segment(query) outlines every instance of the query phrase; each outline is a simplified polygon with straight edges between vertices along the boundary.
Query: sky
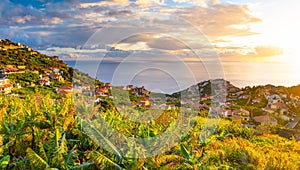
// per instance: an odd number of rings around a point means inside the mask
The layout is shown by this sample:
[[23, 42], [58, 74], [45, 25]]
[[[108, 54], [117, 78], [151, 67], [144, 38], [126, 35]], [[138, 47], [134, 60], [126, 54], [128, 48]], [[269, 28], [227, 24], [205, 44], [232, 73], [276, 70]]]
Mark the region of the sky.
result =
[[[20, 42], [48, 55], [56, 55], [65, 60], [98, 60], [111, 62], [128, 63], [145, 67], [154, 68], [170, 75], [175, 74], [182, 80], [188, 73], [192, 74], [190, 81], [221, 77], [229, 80], [238, 86], [265, 84], [270, 84], [290, 86], [300, 84], [299, 64], [300, 59], [298, 47], [300, 24], [299, 20], [300, 14], [300, 1], [293, 0], [195, 0], [65, 0], [2, 0], [0, 6], [0, 38]], [[133, 65], [125, 65], [122, 72], [129, 72]], [[163, 63], [178, 62], [178, 66], [164, 64]]]

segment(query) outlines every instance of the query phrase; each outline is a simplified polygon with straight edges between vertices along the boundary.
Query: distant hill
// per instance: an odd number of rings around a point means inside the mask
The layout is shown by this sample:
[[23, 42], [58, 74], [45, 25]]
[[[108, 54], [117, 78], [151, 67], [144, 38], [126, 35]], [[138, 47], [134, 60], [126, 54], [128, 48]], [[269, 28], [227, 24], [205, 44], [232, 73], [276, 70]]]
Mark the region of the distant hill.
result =
[[288, 91], [292, 94], [299, 96], [300, 96], [300, 85], [296, 86], [295, 86], [288, 88]]
[[36, 51], [25, 45], [18, 43], [11, 42], [11, 41], [7, 39], [5, 40], [1, 40], [0, 43], [0, 68], [5, 68], [9, 65], [23, 67], [25, 66], [26, 70], [31, 71], [36, 71], [43, 72], [48, 69], [51, 68], [56, 68], [64, 72], [63, 76], [65, 80], [69, 80], [70, 81], [73, 74], [73, 69], [66, 64], [56, 56], [50, 57], [44, 54], [42, 54]]

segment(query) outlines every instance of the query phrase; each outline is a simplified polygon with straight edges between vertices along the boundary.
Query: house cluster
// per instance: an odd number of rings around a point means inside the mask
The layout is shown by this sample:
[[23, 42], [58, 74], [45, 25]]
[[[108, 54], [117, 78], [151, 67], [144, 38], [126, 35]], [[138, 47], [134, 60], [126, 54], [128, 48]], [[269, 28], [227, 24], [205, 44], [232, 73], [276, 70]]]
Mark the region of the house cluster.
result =
[[37, 54], [37, 52], [33, 50], [29, 47], [25, 45], [22, 45], [20, 42], [16, 43], [11, 42], [8, 40], [4, 40], [0, 39], [0, 43], [2, 43], [1, 47], [0, 45], [0, 50], [3, 51], [7, 51], [9, 49], [19, 49], [27, 51], [31, 53], [32, 54]]
[[[21, 88], [21, 87], [18, 83], [14, 84], [11, 84], [9, 80], [7, 79], [7, 75], [12, 74], [24, 74], [26, 69], [26, 66], [22, 65], [6, 65], [5, 68], [0, 69], [1, 81], [1, 89], [2, 93], [7, 93], [5, 94], [11, 93], [11, 91], [12, 87]], [[42, 70], [44, 71], [40, 73], [39, 71], [30, 71], [33, 73], [39, 75], [38, 85], [44, 86], [50, 86], [52, 81], [64, 82], [63, 73], [63, 72], [56, 68], [52, 68], [48, 69]], [[30, 82], [31, 87], [36, 85], [36, 82]]]
[[263, 115], [261, 116], [257, 116], [253, 117], [253, 121], [254, 120], [259, 123], [263, 125], [277, 125], [278, 123], [277, 118], [276, 120], [273, 116], [267, 115]]
[[128, 86], [124, 86], [123, 89], [124, 90], [128, 90], [129, 91], [133, 89], [135, 87], [132, 85], [126, 85]]
[[216, 109], [209, 108], [212, 113], [217, 112], [214, 114], [218, 114], [220, 116], [224, 117], [233, 118], [237, 120], [245, 121], [249, 121], [251, 119], [251, 115], [249, 111], [245, 109], [240, 108], [240, 109], [233, 110], [220, 108]]
[[[104, 86], [95, 86], [95, 87], [90, 84], [90, 83], [79, 79], [73, 78], [73, 84], [72, 91], [75, 93], [83, 94], [88, 96], [92, 96], [94, 95], [97, 97], [107, 97], [112, 98], [111, 93], [110, 95], [110, 91], [112, 88], [112, 84], [110, 83], [105, 83]], [[98, 102], [103, 99], [97, 98], [95, 102]]]
[[175, 110], [176, 109], [176, 105], [174, 104], [164, 104], [166, 103], [158, 105], [154, 105], [150, 108], [158, 109], [169, 110]]
[[30, 52], [31, 55], [39, 53], [35, 51], [31, 48], [25, 45], [23, 45], [19, 42], [16, 44], [14, 45], [17, 45], [18, 48], [24, 50], [28, 52]]
[[292, 94], [290, 96], [290, 100], [291, 104], [295, 107], [300, 105], [300, 97]]
[[0, 51], [7, 51], [7, 49], [1, 46], [0, 47]]
[[[249, 94], [245, 93], [245, 91], [241, 90], [243, 91], [239, 90], [241, 91], [236, 91], [232, 93], [229, 93], [228, 96], [230, 99], [248, 99], [252, 96]], [[258, 97], [257, 100], [259, 100]]]
[[[13, 86], [12, 82], [7, 78], [7, 74], [18, 73], [19, 73], [19, 69], [21, 69], [24, 67], [18, 67], [11, 65], [7, 65], [5, 68], [1, 69], [0, 70], [0, 92], [6, 94], [10, 94], [12, 90]], [[17, 87], [19, 87], [19, 84], [16, 84]], [[25, 67], [24, 68], [25, 70]]]
[[277, 118], [279, 118], [285, 121], [292, 121], [296, 116], [296, 114], [290, 110], [289, 106], [299, 106], [300, 104], [299, 100], [300, 98], [294, 95], [289, 96], [284, 92], [274, 86], [266, 85], [267, 86], [262, 86], [253, 91], [253, 88], [247, 87], [238, 90], [233, 87], [228, 92], [226, 106], [234, 106], [236, 100], [242, 100], [247, 101], [248, 104], [266, 104], [264, 108], [260, 108], [263, 114], [262, 116], [253, 117], [250, 120], [263, 124], [270, 124], [274, 125], [278, 123]]
[[53, 81], [64, 82], [63, 73], [64, 72], [59, 69], [55, 68], [51, 68], [49, 69], [45, 69], [39, 76], [39, 82], [38, 80], [39, 85], [44, 86], [42, 85], [50, 86], [52, 80]]
[[24, 66], [6, 65], [6, 67], [1, 69], [0, 70], [0, 92], [6, 94], [10, 94], [12, 90], [13, 87], [21, 88], [21, 87], [18, 83], [14, 84], [9, 80], [7, 76], [8, 74], [19, 73], [25, 73], [25, 71], [24, 71], [26, 67]]
[[131, 91], [132, 94], [138, 96], [149, 96], [150, 95], [150, 91], [146, 90], [143, 85], [142, 87], [140, 87], [132, 88]]
[[156, 109], [172, 110], [176, 109], [176, 105], [174, 104], [169, 104], [171, 103], [167, 104], [165, 103], [165, 99], [167, 101], [174, 101], [177, 99], [173, 97], [168, 97], [168, 96], [163, 99], [164, 98], [151, 96], [150, 95], [149, 100], [152, 104], [153, 103], [151, 107], [151, 108]]
[[84, 83], [80, 85], [79, 85], [75, 83], [73, 83], [73, 87], [74, 91], [75, 92], [87, 95], [90, 95], [91, 91], [91, 86], [90, 84], [86, 84]]
[[105, 82], [104, 87], [99, 87], [95, 89], [95, 93], [100, 96], [105, 97], [109, 97], [110, 95], [110, 91], [112, 88], [112, 84], [110, 83], [106, 83]]
[[19, 42], [16, 44], [19, 48], [21, 48], [27, 51], [32, 51], [32, 49], [27, 46], [23, 45]]
[[7, 75], [5, 74], [0, 74], [0, 92], [6, 94], [7, 94], [11, 93], [11, 91], [13, 87], [13, 86], [10, 81], [7, 77]]
[[288, 106], [291, 105], [297, 106], [295, 104], [295, 102], [300, 101], [298, 100], [293, 101], [293, 99], [289, 99], [287, 94], [283, 93], [274, 94], [270, 93], [266, 93], [264, 97], [268, 100], [267, 105], [267, 106], [264, 110], [272, 114], [276, 114], [286, 119], [288, 119], [288, 117], [295, 117], [296, 115], [292, 112], [290, 110]]
[[137, 102], [136, 106], [139, 107], [151, 108], [151, 103], [147, 97], [142, 98], [139, 102]]
[[[91, 95], [95, 94], [91, 92], [91, 85], [89, 84], [87, 84], [78, 79], [73, 79], [73, 86], [64, 86], [60, 88], [55, 88], [56, 92], [59, 94], [70, 94], [74, 92], [74, 93], [78, 93], [86, 95]], [[58, 71], [54, 71], [55, 75]], [[96, 91], [99, 89], [95, 90]]]
[[135, 87], [132, 85], [127, 85], [122, 88], [123, 90], [130, 91], [132, 95], [142, 97], [141, 100], [134, 105], [131, 106], [136, 107], [140, 107], [156, 109], [172, 110], [176, 109], [176, 108], [175, 104], [167, 104], [163, 101], [173, 101], [178, 100], [174, 97], [170, 97], [168, 96], [164, 98], [156, 96], [150, 96], [151, 91], [146, 90], [144, 86], [140, 87]]
[[71, 94], [73, 92], [73, 88], [70, 86], [64, 86], [60, 88], [55, 88], [56, 92], [59, 94], [65, 94], [63, 95]]
[[[153, 100], [153, 97], [151, 100], [147, 97], [143, 97], [136, 105], [133, 106], [136, 107], [140, 107], [156, 109], [171, 110], [175, 110], [176, 108], [175, 104], [165, 104], [167, 103], [158, 104], [155, 102], [160, 101], [162, 100], [162, 99], [157, 97], [157, 98], [154, 99], [161, 99], [159, 100]], [[158, 102], [160, 103], [162, 102]]]
[[270, 115], [264, 115], [251, 117], [251, 112], [245, 109], [239, 108], [241, 109], [233, 110], [225, 109], [221, 109], [221, 114], [218, 114], [222, 116], [222, 117], [231, 118], [232, 118], [238, 121], [244, 122], [248, 122], [252, 120], [253, 121], [259, 124], [266, 125], [277, 125], [278, 123], [277, 119]]
[[192, 110], [192, 108], [198, 108], [202, 105], [198, 101], [194, 101], [190, 99], [182, 99], [181, 101], [180, 99], [180, 104], [182, 107], [187, 109], [188, 110]]
[[46, 76], [40, 75], [39, 78], [39, 82], [38, 80], [39, 85], [44, 86], [42, 85], [50, 86], [50, 78]]
[[21, 65], [23, 66], [8, 65], [6, 65], [6, 66], [6, 67], [2, 69], [0, 69], [0, 73], [5, 74], [21, 73], [25, 73], [26, 66]]
[[[183, 91], [179, 94], [169, 95], [164, 98], [155, 96], [150, 96], [150, 92], [143, 87], [135, 87], [132, 85], [123, 86], [123, 90], [128, 90], [132, 94], [141, 97], [140, 101], [136, 103], [133, 107], [140, 107], [162, 109], [170, 110], [172, 109], [176, 109], [176, 105], [179, 104], [185, 109], [190, 110], [197, 108], [209, 110], [212, 115], [215, 114], [225, 118], [230, 118], [248, 124], [254, 123], [266, 125], [277, 125], [280, 118], [287, 122], [292, 120], [296, 115], [288, 108], [292, 105], [300, 106], [300, 97], [293, 95], [289, 96], [285, 93], [280, 91], [273, 86], [263, 86], [255, 89], [248, 87], [241, 89], [234, 86], [229, 83], [221, 80], [210, 82], [204, 82]], [[258, 116], [253, 116], [251, 112], [241, 106], [243, 105], [236, 103], [240, 101], [245, 102], [248, 104], [258, 104], [257, 106], [262, 106], [260, 104], [266, 104], [265, 107], [259, 108], [262, 114], [258, 114]], [[109, 91], [108, 88], [101, 88], [96, 92], [104, 96], [108, 96]], [[213, 107], [214, 103], [218, 105], [220, 109], [215, 110]], [[219, 96], [217, 95], [225, 93], [226, 97]], [[239, 109], [232, 109], [238, 107], [242, 107]], [[179, 98], [175, 96], [181, 96]]]

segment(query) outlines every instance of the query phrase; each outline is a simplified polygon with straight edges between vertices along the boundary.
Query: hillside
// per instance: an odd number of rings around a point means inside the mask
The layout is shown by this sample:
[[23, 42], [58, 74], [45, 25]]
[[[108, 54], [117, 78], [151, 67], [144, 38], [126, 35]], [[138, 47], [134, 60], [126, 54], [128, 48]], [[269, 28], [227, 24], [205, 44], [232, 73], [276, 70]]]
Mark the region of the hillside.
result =
[[288, 88], [289, 93], [299, 96], [300, 96], [300, 85], [296, 86], [295, 86]]
[[56, 98], [69, 93], [72, 91], [73, 76], [82, 80], [81, 82], [76, 82], [77, 85], [86, 84], [94, 85], [95, 84], [104, 84], [99, 81], [93, 79], [89, 76], [76, 69], [70, 67], [56, 56], [51, 57], [40, 53], [25, 45], [18, 43], [10, 42], [12, 41], [5, 39], [7, 40], [0, 40], [0, 73], [4, 79], [7, 79], [6, 84], [2, 85], [0, 90], [3, 93], [17, 95], [22, 95], [39, 91], [44, 94], [51, 94], [51, 96]]
[[56, 56], [52, 57], [50, 57], [44, 54], [40, 54], [39, 52], [35, 51], [29, 47], [25, 45], [23, 45], [19, 43], [14, 43], [9, 40], [5, 39], [7, 40], [1, 40], [0, 43], [0, 68], [7, 68], [7, 66], [16, 66], [16, 69], [25, 69], [29, 71], [33, 71], [44, 72], [45, 70], [49, 70], [51, 68], [55, 68], [60, 70], [64, 73], [63, 75], [64, 79], [70, 81], [73, 73], [71, 68]]
[[[273, 85], [238, 88], [227, 81], [219, 79], [201, 82], [184, 91], [170, 95], [151, 93], [143, 87], [134, 87], [130, 85], [123, 87], [114, 87], [109, 83], [104, 83], [96, 81], [87, 75], [69, 67], [56, 57], [50, 57], [39, 53], [23, 45], [5, 40], [0, 43], [1, 50], [0, 55], [1, 80], [6, 85], [14, 84], [11, 92], [6, 94], [0, 94], [0, 169], [120, 169], [300, 169], [299, 139], [300, 133], [298, 123], [300, 101], [299, 92], [299, 86], [290, 88], [271, 86]], [[224, 101], [214, 101], [218, 93], [223, 92], [219, 85], [223, 85], [226, 96]], [[96, 101], [92, 104], [88, 101], [91, 97], [91, 93], [95, 93]], [[154, 116], [146, 122], [138, 121], [145, 116]], [[112, 90], [121, 92], [116, 100], [113, 95]], [[147, 143], [146, 147], [133, 139], [141, 139]], [[186, 127], [190, 128], [183, 136], [180, 131]], [[181, 100], [181, 93], [188, 96], [185, 102]], [[147, 154], [166, 149], [164, 152], [152, 155]], [[70, 95], [74, 90], [81, 91], [74, 96]], [[115, 108], [116, 101], [120, 103], [121, 108]], [[171, 128], [172, 134], [163, 136]], [[195, 117], [189, 116], [196, 110]], [[128, 94], [131, 101], [125, 101]], [[2, 86], [8, 90], [12, 86]], [[221, 106], [214, 110], [214, 105]], [[70, 86], [74, 80], [74, 87]], [[75, 78], [72, 78], [74, 72]]]
[[[166, 147], [171, 143], [175, 145], [163, 153], [154, 156], [134, 158], [137, 153], [142, 154], [147, 151], [129, 139], [129, 137], [139, 137], [147, 139], [163, 133], [166, 128], [171, 128], [173, 123], [163, 123], [170, 117], [176, 115], [176, 111], [167, 111], [162, 118], [145, 123], [134, 122], [124, 118], [122, 114], [111, 110], [106, 112], [96, 113], [90, 116], [98, 118], [84, 119], [75, 112], [72, 99], [66, 98], [59, 100], [54, 100], [48, 97], [39, 94], [27, 96], [23, 99], [7, 96], [0, 99], [1, 114], [0, 131], [1, 142], [0, 151], [0, 163], [1, 169], [48, 169], [52, 168], [61, 169], [176, 169], [300, 169], [299, 154], [300, 143], [292, 139], [286, 139], [270, 133], [275, 129], [263, 127], [259, 135], [254, 129], [241, 127], [237, 122], [222, 119], [214, 131], [207, 132], [208, 138], [204, 141], [201, 135], [204, 131], [204, 124], [208, 119], [197, 115], [192, 121], [196, 123], [189, 131], [187, 135], [183, 136], [180, 143], [174, 143], [173, 139], [165, 138], [166, 142], [162, 144]], [[115, 137], [112, 132], [104, 128], [100, 118], [123, 135]], [[150, 149], [155, 149], [158, 142], [149, 143]], [[109, 140], [113, 135], [117, 140]]]

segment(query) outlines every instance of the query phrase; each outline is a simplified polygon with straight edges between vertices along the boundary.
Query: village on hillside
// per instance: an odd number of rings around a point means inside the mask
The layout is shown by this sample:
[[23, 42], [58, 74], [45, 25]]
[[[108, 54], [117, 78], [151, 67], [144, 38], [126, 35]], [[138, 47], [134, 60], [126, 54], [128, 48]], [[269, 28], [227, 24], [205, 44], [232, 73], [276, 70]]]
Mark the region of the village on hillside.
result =
[[[5, 94], [18, 95], [13, 93], [18, 91], [18, 89], [39, 86], [43, 86], [53, 88], [57, 93], [61, 94], [65, 94], [72, 89], [71, 84], [67, 79], [66, 75], [67, 75], [66, 71], [62, 70], [60, 65], [62, 61], [58, 64], [55, 62], [60, 60], [56, 57], [49, 57], [41, 54], [33, 50], [27, 46], [23, 45], [19, 43], [14, 43], [8, 40], [0, 40], [0, 52], [1, 56], [0, 69], [0, 91]], [[50, 62], [51, 64], [59, 66], [57, 67], [48, 66]], [[32, 63], [29, 62], [32, 61]], [[33, 63], [36, 62], [36, 64]]]
[[[212, 115], [216, 115], [222, 118], [240, 122], [243, 126], [254, 127], [259, 125], [274, 126], [282, 126], [291, 129], [299, 129], [299, 115], [295, 112], [300, 106], [300, 97], [296, 95], [285, 92], [274, 86], [269, 85], [265, 86], [238, 88], [223, 80], [219, 80], [220, 83], [226, 83], [226, 89], [220, 92], [226, 94], [226, 100], [219, 103], [220, 108], [211, 107], [211, 104], [215, 96], [213, 95], [211, 81], [206, 81], [198, 84], [198, 88], [193, 87], [186, 90], [187, 99], [180, 99], [180, 93], [176, 93], [172, 95], [158, 94], [153, 93], [143, 87], [136, 87], [133, 85], [129, 85], [122, 87], [113, 87], [111, 83], [105, 83], [101, 86], [96, 86], [95, 91], [96, 101], [99, 101], [104, 98], [108, 98], [113, 99], [119, 97], [113, 95], [112, 90], [119, 89], [127, 92], [130, 99], [130, 103], [124, 103], [124, 105], [135, 108], [152, 109], [174, 110], [182, 108], [189, 110], [196, 109], [209, 111]], [[75, 85], [73, 90], [79, 92], [90, 91], [90, 85], [83, 85], [77, 86]], [[214, 89], [219, 90], [219, 94], [221, 89]]]
[[[107, 99], [113, 99], [118, 98], [111, 93], [116, 88], [124, 91], [129, 94], [130, 103], [124, 103], [124, 105], [139, 109], [153, 109], [174, 110], [182, 108], [189, 110], [195, 109], [204, 110], [215, 116], [236, 121], [244, 126], [255, 127], [259, 125], [276, 126], [286, 127], [288, 129], [300, 129], [299, 120], [300, 97], [290, 92], [285, 87], [276, 87], [271, 85], [252, 87], [238, 88], [224, 80], [204, 81], [184, 91], [186, 98], [181, 98], [182, 92], [171, 94], [173, 95], [157, 94], [153, 93], [143, 87], [134, 87], [134, 85], [127, 85], [123, 87], [113, 87], [111, 83], [99, 83], [92, 87], [94, 80], [89, 80], [90, 82], [81, 81], [80, 78], [71, 80], [67, 75], [66, 68], [59, 65], [48, 66], [45, 64], [41, 67], [36, 68], [30, 65], [26, 65], [21, 62], [16, 62], [16, 64], [0, 64], [0, 92], [7, 95], [21, 96], [20, 91], [25, 88], [32, 87], [46, 87], [55, 93], [61, 95], [68, 95], [74, 93], [78, 93], [96, 96], [95, 103]], [[13, 43], [7, 40], [0, 40], [0, 50], [2, 55], [11, 54], [16, 54], [18, 58], [25, 61], [24, 54], [33, 58], [40, 54], [30, 48], [19, 43]], [[218, 102], [218, 107], [211, 107], [217, 95], [215, 94], [226, 94], [224, 100]], [[44, 57], [40, 59], [49, 62], [49, 57]], [[223, 89], [213, 87], [224, 85]], [[57, 56], [50, 59], [58, 61]], [[122, 110], [122, 108], [117, 109]]]

